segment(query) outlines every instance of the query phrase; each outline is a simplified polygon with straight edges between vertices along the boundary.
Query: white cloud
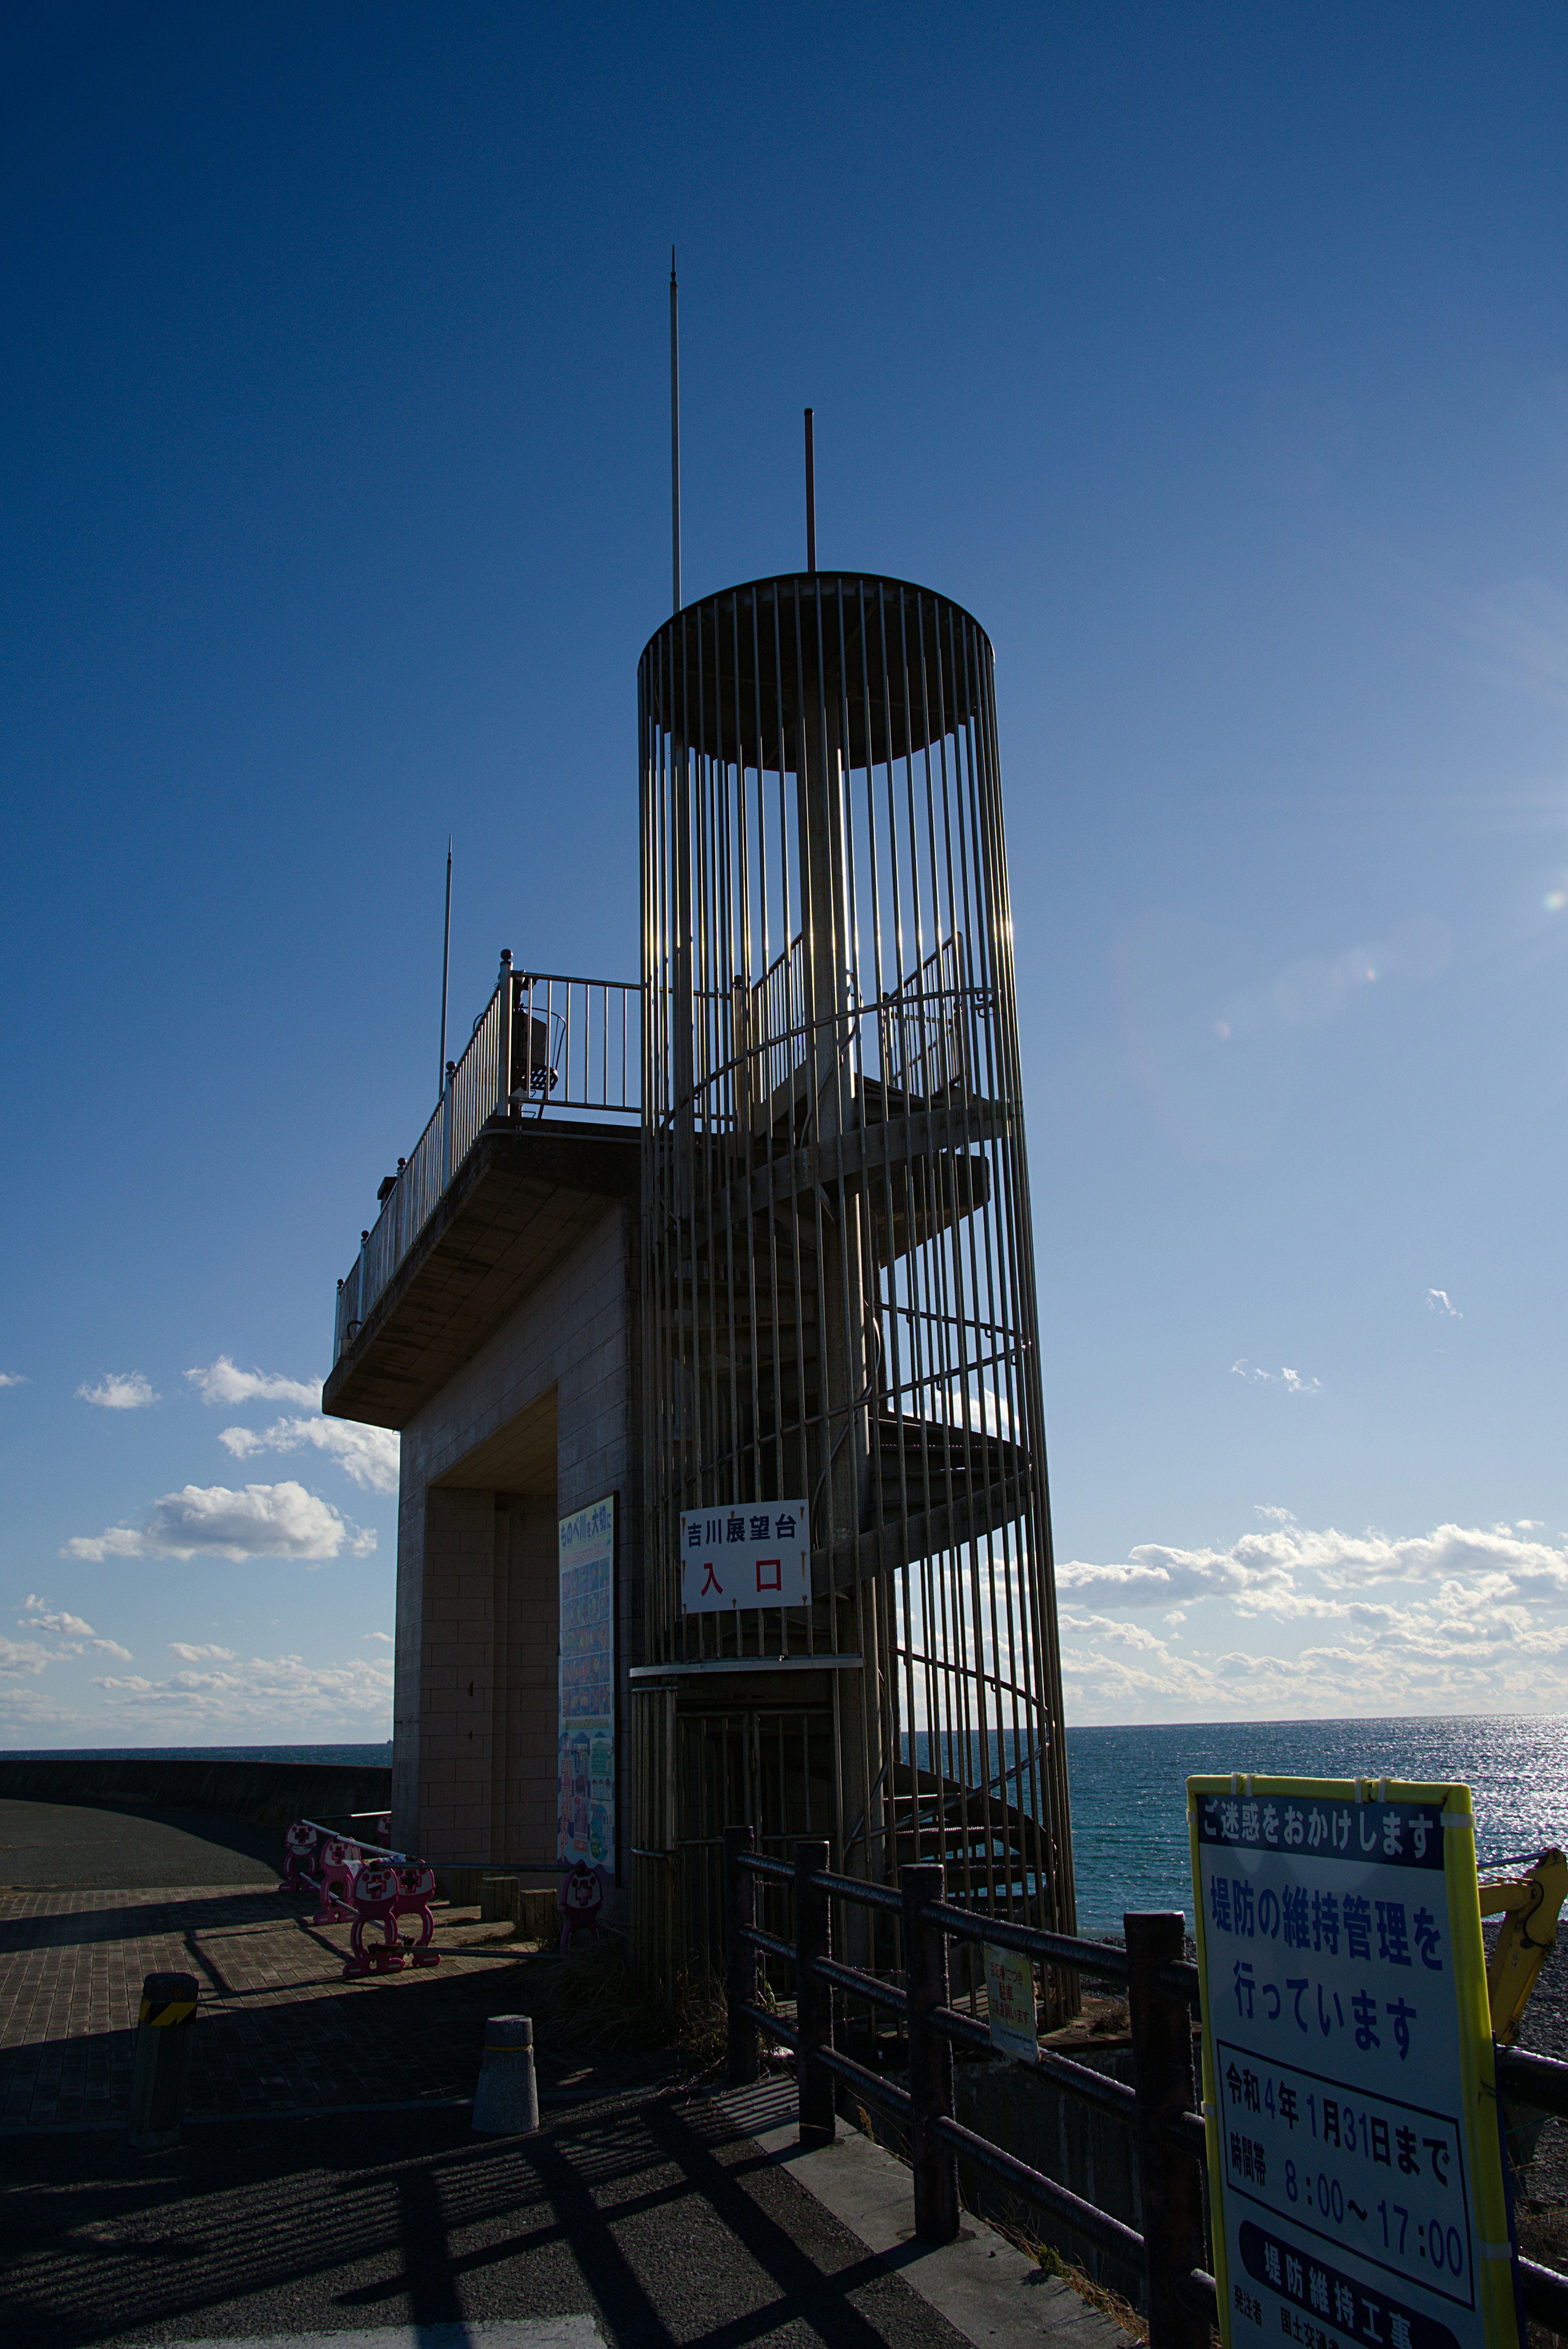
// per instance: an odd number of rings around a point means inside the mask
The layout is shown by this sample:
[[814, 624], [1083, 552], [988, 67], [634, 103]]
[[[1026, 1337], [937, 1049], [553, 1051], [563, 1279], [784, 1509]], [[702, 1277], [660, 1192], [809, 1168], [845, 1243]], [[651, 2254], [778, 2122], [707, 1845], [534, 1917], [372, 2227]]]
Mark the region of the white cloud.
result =
[[143, 1373], [137, 1371], [127, 1373], [106, 1373], [96, 1385], [82, 1384], [75, 1391], [77, 1398], [96, 1406], [115, 1411], [127, 1411], [151, 1407], [161, 1400]]
[[185, 1378], [195, 1387], [205, 1403], [236, 1406], [253, 1402], [297, 1403], [313, 1409], [320, 1405], [321, 1382], [295, 1381], [281, 1374], [240, 1371], [227, 1356], [220, 1356], [211, 1365], [186, 1370]]
[[180, 1642], [170, 1642], [170, 1652], [181, 1661], [189, 1663], [206, 1661], [236, 1661], [236, 1652], [218, 1644], [195, 1645]]
[[393, 1636], [380, 1631], [375, 1631], [365, 1635], [367, 1640], [383, 1643], [390, 1646], [395, 1644]]
[[1280, 1505], [1253, 1505], [1254, 1514], [1265, 1519], [1280, 1525], [1295, 1523], [1294, 1513]]
[[18, 1643], [0, 1634], [0, 1673], [40, 1673], [53, 1658], [36, 1640]]
[[[1480, 1527], [1444, 1524], [1416, 1537], [1301, 1527], [1270, 1508], [1271, 1524], [1224, 1548], [1140, 1544], [1121, 1561], [1068, 1563], [1059, 1569], [1064, 1676], [1075, 1721], [1447, 1713], [1568, 1708], [1568, 1539], [1545, 1539], [1536, 1520]], [[1125, 1618], [1162, 1602], [1161, 1636]], [[1302, 1644], [1306, 1626], [1322, 1626], [1325, 1644]], [[1219, 1631], [1218, 1653], [1196, 1642]], [[1103, 1612], [1078, 1611], [1089, 1600]]]
[[86, 1619], [65, 1611], [53, 1609], [37, 1594], [29, 1594], [24, 1603], [24, 1613], [18, 1619], [18, 1629], [40, 1630], [72, 1642], [67, 1648], [57, 1651], [48, 1661], [61, 1661], [84, 1652], [84, 1642], [89, 1642], [98, 1651], [129, 1662], [132, 1653], [115, 1640], [97, 1635]]
[[106, 1676], [95, 1681], [116, 1710], [206, 1723], [235, 1720], [263, 1723], [344, 1723], [360, 1730], [390, 1728], [392, 1678], [391, 1660], [362, 1660], [314, 1667], [295, 1654], [273, 1659], [215, 1660], [218, 1669], [184, 1669], [159, 1681], [141, 1675]]
[[1304, 1380], [1295, 1370], [1284, 1366], [1275, 1373], [1250, 1364], [1244, 1357], [1232, 1364], [1232, 1373], [1251, 1383], [1282, 1383], [1287, 1392], [1308, 1395], [1321, 1392], [1322, 1382], [1319, 1379]]
[[1392, 1539], [1375, 1531], [1350, 1537], [1331, 1527], [1318, 1532], [1293, 1525], [1245, 1535], [1228, 1548], [1181, 1549], [1150, 1543], [1133, 1547], [1127, 1561], [1097, 1565], [1074, 1560], [1057, 1567], [1057, 1588], [1132, 1604], [1230, 1596], [1254, 1611], [1288, 1598], [1303, 1573], [1315, 1574], [1336, 1589], [1379, 1582], [1419, 1582], [1493, 1573], [1498, 1595], [1568, 1599], [1568, 1548], [1522, 1536], [1510, 1527], [1468, 1528], [1444, 1524], [1425, 1536]]
[[1429, 1288], [1425, 1293], [1428, 1309], [1450, 1318], [1464, 1319], [1462, 1312], [1453, 1305], [1447, 1291], [1443, 1289]]
[[976, 1393], [955, 1382], [945, 1391], [945, 1402], [948, 1416], [954, 1424], [966, 1424], [987, 1434], [1010, 1437], [1013, 1431], [1013, 1414], [1008, 1400], [987, 1383], [981, 1381]]
[[25, 1375], [13, 1373], [0, 1372], [0, 1388], [8, 1388], [29, 1382]]
[[35, 1594], [29, 1594], [24, 1602], [24, 1617], [19, 1619], [19, 1628], [41, 1630], [58, 1636], [88, 1639], [94, 1638], [93, 1628], [85, 1619], [65, 1611], [50, 1609], [46, 1601]]
[[234, 1458], [246, 1459], [263, 1452], [291, 1453], [309, 1444], [335, 1459], [358, 1486], [384, 1493], [397, 1492], [399, 1474], [400, 1437], [396, 1431], [317, 1416], [282, 1418], [263, 1433], [238, 1426], [222, 1429], [218, 1439]]
[[365, 1554], [376, 1547], [375, 1532], [354, 1527], [333, 1506], [290, 1479], [274, 1485], [252, 1484], [240, 1490], [189, 1485], [158, 1499], [142, 1525], [108, 1526], [99, 1537], [77, 1537], [65, 1545], [60, 1555], [98, 1562], [108, 1557], [170, 1556], [184, 1558], [208, 1554], [237, 1562], [262, 1556], [329, 1561], [346, 1547], [351, 1554]]

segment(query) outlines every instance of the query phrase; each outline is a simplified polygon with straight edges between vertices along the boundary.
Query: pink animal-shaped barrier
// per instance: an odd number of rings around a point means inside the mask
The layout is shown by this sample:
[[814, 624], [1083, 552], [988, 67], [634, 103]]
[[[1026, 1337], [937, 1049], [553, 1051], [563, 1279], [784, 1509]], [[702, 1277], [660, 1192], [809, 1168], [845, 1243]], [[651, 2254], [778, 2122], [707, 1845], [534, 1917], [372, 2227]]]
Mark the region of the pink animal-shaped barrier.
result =
[[[435, 1923], [428, 1905], [436, 1889], [433, 1870], [422, 1861], [376, 1858], [359, 1867], [354, 1878], [352, 1891], [354, 1920], [350, 1939], [350, 1954], [344, 1966], [345, 1980], [400, 1969], [406, 1961], [397, 1919], [406, 1914], [420, 1917], [420, 1936], [409, 1957], [415, 1967], [438, 1965], [440, 1954], [431, 1947]], [[365, 1928], [377, 1923], [383, 1929], [383, 1945], [366, 1950]]]
[[356, 1914], [353, 1905], [353, 1883], [363, 1857], [358, 1844], [345, 1837], [325, 1837], [319, 1847], [315, 1875], [319, 1903], [313, 1922], [326, 1923], [337, 1919], [351, 1920]]
[[312, 1863], [321, 1838], [318, 1830], [308, 1822], [301, 1820], [291, 1824], [285, 1834], [285, 1868], [284, 1878], [278, 1889], [280, 1893], [294, 1894], [315, 1889]]
[[575, 1935], [585, 1932], [591, 1940], [597, 1941], [600, 1912], [603, 1903], [604, 1887], [601, 1872], [580, 1859], [563, 1878], [558, 1896], [558, 1908], [562, 1920], [560, 1945], [561, 1955], [568, 1954]]

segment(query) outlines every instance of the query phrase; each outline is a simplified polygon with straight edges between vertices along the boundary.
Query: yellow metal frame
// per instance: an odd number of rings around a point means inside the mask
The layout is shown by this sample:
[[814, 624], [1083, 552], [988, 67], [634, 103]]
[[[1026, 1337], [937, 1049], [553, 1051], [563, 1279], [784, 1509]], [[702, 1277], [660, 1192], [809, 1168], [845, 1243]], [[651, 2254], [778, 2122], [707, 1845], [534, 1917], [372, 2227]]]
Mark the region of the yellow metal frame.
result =
[[[1497, 2106], [1491, 2005], [1482, 1931], [1470, 1787], [1388, 1780], [1341, 1780], [1250, 1775], [1237, 1781], [1228, 1775], [1191, 1777], [1187, 1783], [1191, 1878], [1202, 1997], [1202, 2075], [1205, 2116], [1212, 2123], [1220, 2109], [1207, 1992], [1206, 1920], [1202, 1892], [1197, 1803], [1204, 1795], [1230, 1795], [1238, 1782], [1251, 1796], [1347, 1801], [1375, 1800], [1427, 1805], [1444, 1812], [1444, 1873], [1459, 2032], [1463, 2108], [1460, 2118], [1473, 2194], [1475, 2234], [1480, 2244], [1507, 2243], [1511, 2238]], [[1477, 2302], [1490, 2349], [1520, 2349], [1511, 2262], [1483, 2257], [1477, 2261]], [[1231, 2349], [1231, 2296], [1222, 2218], [1223, 2192], [1219, 2129], [1212, 2125], [1206, 2132], [1220, 2328], [1224, 2349]]]

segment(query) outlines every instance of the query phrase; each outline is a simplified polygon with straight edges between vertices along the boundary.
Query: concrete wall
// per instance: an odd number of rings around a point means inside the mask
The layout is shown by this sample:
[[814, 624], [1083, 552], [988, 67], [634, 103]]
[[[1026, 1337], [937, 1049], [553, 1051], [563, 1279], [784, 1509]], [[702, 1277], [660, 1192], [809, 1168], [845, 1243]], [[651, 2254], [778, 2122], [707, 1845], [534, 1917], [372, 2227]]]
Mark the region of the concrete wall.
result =
[[[110, 1759], [34, 1757], [0, 1759], [0, 1797], [20, 1800], [72, 1802], [114, 1801], [156, 1808], [227, 1811], [281, 1826], [302, 1816], [335, 1820], [350, 1813], [383, 1810], [390, 1800], [391, 1773], [388, 1767], [146, 1757]], [[284, 1864], [281, 1836], [278, 1867]]]
[[[555, 1519], [612, 1492], [618, 1497], [618, 1826], [623, 1884], [627, 1879], [629, 1709], [625, 1691], [640, 1594], [641, 1541], [636, 1377], [637, 1206], [619, 1202], [404, 1430], [399, 1509], [394, 1777], [394, 1837], [438, 1862], [554, 1857], [557, 1640]], [[526, 1493], [446, 1485], [469, 1458], [554, 1392], [557, 1424], [554, 1490]]]

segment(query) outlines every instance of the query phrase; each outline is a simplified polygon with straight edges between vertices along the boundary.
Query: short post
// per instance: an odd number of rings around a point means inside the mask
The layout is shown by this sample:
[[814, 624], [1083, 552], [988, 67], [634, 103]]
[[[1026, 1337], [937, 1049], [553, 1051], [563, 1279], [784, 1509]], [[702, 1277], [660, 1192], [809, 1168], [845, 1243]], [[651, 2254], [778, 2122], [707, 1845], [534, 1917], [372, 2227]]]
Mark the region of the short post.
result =
[[727, 2032], [727, 2075], [730, 2085], [754, 2085], [760, 2074], [758, 2025], [744, 2009], [757, 2005], [758, 1998], [758, 1951], [742, 1937], [756, 1922], [756, 1877], [740, 1864], [741, 1856], [752, 1853], [755, 1833], [749, 1825], [726, 1826], [724, 1833]]
[[490, 2135], [528, 2134], [539, 2128], [539, 2113], [531, 2021], [527, 2015], [492, 2016], [486, 2023], [480, 2070], [472, 2108], [471, 2127], [477, 2133]]
[[486, 1922], [511, 1922], [515, 1929], [520, 1920], [521, 1890], [521, 1882], [517, 1876], [498, 1873], [482, 1875], [480, 1887], [480, 1920]]
[[953, 2149], [932, 2132], [932, 2123], [940, 2117], [952, 2118], [954, 2106], [954, 2060], [952, 2042], [931, 2020], [936, 2010], [949, 2003], [949, 1975], [946, 1934], [920, 1914], [927, 1904], [944, 1898], [944, 1868], [939, 1861], [903, 1865], [900, 1871], [908, 2034], [908, 2077], [911, 2098], [911, 2149], [916, 2238], [930, 2242], [949, 2242], [958, 2236], [960, 2225], [956, 2158]]
[[797, 2025], [799, 2043], [798, 2060], [798, 2131], [799, 2142], [815, 2145], [833, 2142], [836, 2137], [836, 2099], [834, 2076], [826, 2067], [810, 2060], [818, 2052], [834, 2046], [831, 1987], [813, 1971], [817, 1959], [831, 1959], [830, 1898], [816, 1878], [830, 1867], [830, 1849], [827, 1840], [803, 1839], [795, 1844], [796, 1970]]
[[1129, 2010], [1137, 2095], [1136, 2134], [1145, 2245], [1145, 2273], [1150, 2349], [1207, 2349], [1210, 2323], [1182, 2297], [1179, 2280], [1203, 2264], [1203, 2198], [1199, 2162], [1168, 2135], [1168, 2123], [1196, 2106], [1190, 2012], [1185, 2001], [1161, 1988], [1157, 1977], [1163, 1967], [1184, 1959], [1185, 1916], [1179, 1912], [1128, 1912], [1123, 1920], [1130, 1967]]
[[167, 2150], [178, 2145], [190, 2070], [193, 2023], [199, 1998], [199, 1985], [194, 1976], [181, 1972], [154, 1972], [144, 1978], [135, 2040], [130, 2100], [130, 2143], [137, 2151]]

